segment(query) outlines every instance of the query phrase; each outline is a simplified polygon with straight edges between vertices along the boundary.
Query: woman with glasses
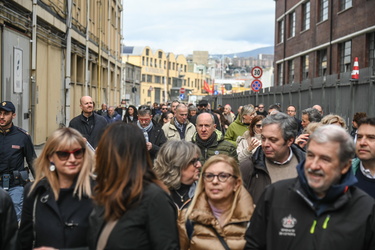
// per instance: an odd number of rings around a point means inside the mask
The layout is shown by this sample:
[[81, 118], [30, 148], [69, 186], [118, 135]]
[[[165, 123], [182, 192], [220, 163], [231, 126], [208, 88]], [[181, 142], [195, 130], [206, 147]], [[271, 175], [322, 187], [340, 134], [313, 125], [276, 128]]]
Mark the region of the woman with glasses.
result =
[[123, 122], [128, 123], [136, 123], [138, 119], [138, 115], [137, 108], [135, 106], [131, 105], [129, 105], [129, 108], [128, 106], [125, 116], [124, 114]]
[[230, 156], [219, 154], [209, 158], [203, 166], [194, 198], [187, 211], [187, 216], [186, 227], [187, 235], [180, 235], [180, 237], [188, 237], [188, 245], [181, 245], [181, 249], [243, 249], [245, 245], [245, 241], [244, 236], [254, 209], [252, 198], [243, 186], [242, 181], [241, 174], [236, 160]]
[[176, 223], [177, 213], [167, 188], [156, 176], [152, 169], [152, 162], [146, 147], [146, 142], [142, 131], [135, 124], [113, 123], [106, 130], [101, 138], [96, 153], [97, 186], [95, 188], [95, 197], [96, 205], [90, 217], [90, 228], [89, 235], [90, 249], [164, 249], [168, 250], [179, 249], [177, 225]]
[[262, 121], [265, 117], [261, 115], [256, 115], [252, 120], [249, 127], [248, 131], [247, 131], [241, 136], [237, 138], [237, 149], [238, 159], [240, 163], [250, 157], [261, 144], [261, 143]]
[[87, 234], [89, 223], [88, 219], [93, 207], [91, 198], [92, 192], [92, 180], [90, 177], [94, 164], [93, 153], [90, 149], [86, 148], [86, 141], [79, 132], [71, 128], [60, 128], [52, 133], [49, 137], [40, 155], [34, 164], [36, 172], [35, 181], [26, 185], [24, 193], [24, 202], [19, 233], [19, 239], [22, 249], [31, 249], [35, 247], [51, 247], [59, 249], [66, 248], [73, 248], [88, 247]]
[[224, 139], [230, 142], [236, 147], [237, 147], [237, 143], [236, 141], [238, 137], [243, 135], [245, 131], [247, 131], [250, 124], [252, 120], [256, 115], [255, 109], [253, 105], [252, 104], [248, 104], [248, 105], [243, 106], [240, 112], [235, 121], [230, 124], [225, 134], [225, 135]]

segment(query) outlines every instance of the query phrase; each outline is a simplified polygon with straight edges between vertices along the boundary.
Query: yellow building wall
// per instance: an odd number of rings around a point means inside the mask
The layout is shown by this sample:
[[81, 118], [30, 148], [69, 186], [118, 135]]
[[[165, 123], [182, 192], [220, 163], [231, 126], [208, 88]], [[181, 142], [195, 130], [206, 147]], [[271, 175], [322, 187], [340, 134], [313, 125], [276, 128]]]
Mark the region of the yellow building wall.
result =
[[61, 49], [47, 44], [44, 41], [38, 40], [37, 47], [37, 63], [38, 71], [36, 75], [36, 98], [35, 117], [34, 122], [35, 126], [34, 133], [35, 134], [33, 142], [38, 145], [44, 143], [45, 141], [52, 132], [59, 127], [59, 123], [63, 120], [61, 116], [63, 105], [61, 102], [61, 90], [63, 86], [63, 74], [61, 66], [62, 57], [62, 53]]

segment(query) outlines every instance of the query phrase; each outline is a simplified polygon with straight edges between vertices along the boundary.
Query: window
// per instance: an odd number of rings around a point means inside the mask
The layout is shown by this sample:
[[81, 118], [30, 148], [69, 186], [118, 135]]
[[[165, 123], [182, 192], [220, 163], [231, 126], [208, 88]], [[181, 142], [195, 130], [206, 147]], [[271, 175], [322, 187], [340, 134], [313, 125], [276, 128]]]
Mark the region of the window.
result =
[[340, 72], [347, 72], [351, 71], [351, 41], [346, 41], [340, 45], [340, 53], [341, 57], [340, 64]]
[[296, 13], [294, 12], [290, 14], [289, 15], [289, 37], [293, 37], [295, 36], [296, 20]]
[[152, 75], [147, 75], [147, 82], [151, 83], [152, 81]]
[[161, 83], [161, 77], [159, 76], [155, 76], [155, 83]]
[[368, 34], [369, 38], [368, 40], [369, 42], [369, 67], [372, 68], [372, 75], [375, 75], [375, 32]]
[[284, 40], [284, 19], [283, 19], [279, 21], [278, 24], [278, 38], [277, 42], [280, 43], [282, 43]]
[[288, 70], [289, 68], [288, 81], [290, 83], [294, 83], [294, 78], [295, 74], [294, 67], [294, 60], [290, 60], [289, 62], [288, 60]]
[[142, 66], [145, 66], [145, 57], [142, 57]]
[[306, 55], [302, 57], [302, 80], [304, 80], [308, 79], [309, 73], [309, 55]]
[[319, 5], [320, 3], [319, 10], [320, 10], [319, 15], [320, 13], [319, 17], [319, 21], [323, 21], [328, 19], [328, 0], [320, 0]]
[[149, 56], [149, 51], [150, 51], [147, 47], [146, 52], [146, 56]]
[[163, 54], [160, 50], [158, 53], [158, 58], [161, 59], [162, 58], [162, 54]]
[[326, 76], [327, 74], [327, 50], [325, 49], [318, 51], [319, 65], [319, 69], [318, 76]]
[[310, 1], [309, 1], [304, 4], [303, 3], [302, 9], [303, 7], [303, 17], [302, 30], [306, 30], [310, 28]]
[[144, 74], [142, 74], [142, 82], [146, 82], [146, 75]]
[[278, 72], [277, 81], [279, 86], [283, 85], [283, 63], [279, 63], [281, 64], [277, 64], [277, 74]]
[[352, 7], [352, 0], [340, 0], [340, 9], [341, 11], [349, 8]]

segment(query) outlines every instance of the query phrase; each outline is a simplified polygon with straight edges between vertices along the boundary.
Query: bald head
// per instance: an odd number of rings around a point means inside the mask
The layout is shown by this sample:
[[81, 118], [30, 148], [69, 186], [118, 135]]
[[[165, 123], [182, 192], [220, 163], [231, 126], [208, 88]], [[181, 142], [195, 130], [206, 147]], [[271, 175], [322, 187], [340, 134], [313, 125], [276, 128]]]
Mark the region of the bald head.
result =
[[91, 116], [94, 109], [93, 101], [91, 97], [89, 96], [82, 96], [80, 100], [80, 106], [84, 116], [88, 117]]
[[321, 106], [319, 105], [315, 105], [311, 108], [313, 108], [319, 111], [320, 114], [323, 115], [323, 110]]

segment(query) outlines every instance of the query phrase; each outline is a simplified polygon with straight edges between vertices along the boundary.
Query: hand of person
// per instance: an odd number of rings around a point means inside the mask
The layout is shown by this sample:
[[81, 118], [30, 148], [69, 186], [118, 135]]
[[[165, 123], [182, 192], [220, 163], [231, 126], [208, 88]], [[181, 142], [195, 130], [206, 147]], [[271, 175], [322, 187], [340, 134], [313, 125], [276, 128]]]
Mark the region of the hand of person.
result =
[[150, 151], [152, 148], [152, 143], [151, 142], [147, 142], [146, 145], [148, 151]]
[[295, 143], [296, 144], [300, 146], [302, 148], [304, 148], [305, 147], [307, 143], [309, 138], [309, 134], [302, 134], [296, 138]]
[[251, 140], [249, 137], [248, 142], [248, 149], [249, 153], [251, 151], [260, 145], [261, 145], [261, 141], [259, 141], [259, 140], [255, 138], [251, 138]]

